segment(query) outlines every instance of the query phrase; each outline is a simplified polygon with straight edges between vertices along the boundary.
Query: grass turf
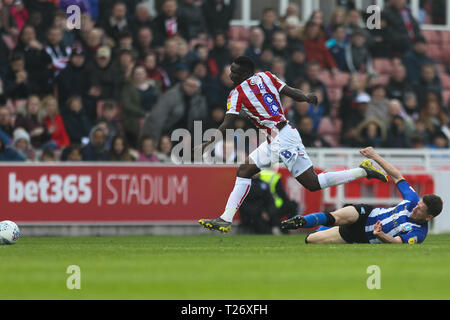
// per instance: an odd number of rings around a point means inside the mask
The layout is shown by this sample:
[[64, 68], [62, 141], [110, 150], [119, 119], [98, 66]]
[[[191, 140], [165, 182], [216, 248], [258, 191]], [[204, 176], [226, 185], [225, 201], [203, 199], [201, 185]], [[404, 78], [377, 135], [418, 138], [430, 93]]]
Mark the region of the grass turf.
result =
[[[288, 299], [450, 299], [450, 235], [429, 236], [424, 244], [412, 246], [406, 245], [304, 245], [304, 235], [278, 236], [257, 236], [203, 235], [199, 236], [181, 236], [46, 238], [23, 238], [14, 246], [0, 246], [0, 299]], [[81, 269], [81, 290], [68, 290], [66, 286], [67, 275], [66, 270], [69, 265], [78, 265]], [[366, 283], [369, 276], [366, 269], [371, 265], [378, 265], [381, 271], [381, 290], [368, 290]]]

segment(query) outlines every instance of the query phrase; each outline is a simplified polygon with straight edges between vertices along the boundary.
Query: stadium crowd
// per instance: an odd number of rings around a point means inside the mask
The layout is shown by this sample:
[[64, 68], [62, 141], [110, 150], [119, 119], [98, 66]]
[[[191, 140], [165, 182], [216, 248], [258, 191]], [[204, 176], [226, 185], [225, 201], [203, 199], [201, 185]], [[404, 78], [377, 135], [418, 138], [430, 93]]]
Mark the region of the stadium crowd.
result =
[[[439, 60], [429, 56], [430, 43], [403, 0], [388, 0], [381, 16], [381, 29], [369, 30], [366, 26], [367, 15], [349, 5], [336, 7], [330, 19], [326, 22], [322, 11], [315, 11], [307, 21], [302, 21], [299, 8], [292, 3], [281, 17], [274, 8], [265, 8], [261, 14], [260, 24], [250, 28], [229, 26], [237, 5], [234, 0], [171, 0], [157, 1], [157, 12], [151, 12], [147, 1], [133, 0], [1, 0], [0, 39], [0, 161], [124, 161], [169, 162], [172, 147], [171, 134], [177, 127], [192, 131], [194, 119], [203, 121], [203, 130], [218, 127], [224, 118], [228, 94], [234, 88], [229, 76], [229, 67], [234, 58], [243, 55], [251, 56], [259, 70], [271, 72], [290, 85], [317, 94], [320, 104], [295, 103], [286, 98], [283, 102], [288, 118], [299, 130], [306, 147], [330, 147], [449, 148], [449, 125], [450, 55], [439, 53]], [[80, 29], [68, 30], [66, 9], [73, 4], [78, 5], [82, 12]], [[241, 128], [251, 127], [244, 119], [236, 125]], [[450, 40], [447, 30], [438, 36]]]

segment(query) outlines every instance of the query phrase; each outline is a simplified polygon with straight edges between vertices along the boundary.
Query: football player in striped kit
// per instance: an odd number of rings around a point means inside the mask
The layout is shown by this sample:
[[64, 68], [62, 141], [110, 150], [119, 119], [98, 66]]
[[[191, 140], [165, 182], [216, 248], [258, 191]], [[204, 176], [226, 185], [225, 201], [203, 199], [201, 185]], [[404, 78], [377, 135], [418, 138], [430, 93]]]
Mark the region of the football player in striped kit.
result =
[[404, 200], [394, 207], [390, 208], [375, 208], [369, 205], [360, 204], [347, 206], [334, 212], [328, 213], [315, 213], [304, 216], [297, 216], [281, 223], [283, 229], [311, 228], [322, 225], [326, 226], [318, 231], [309, 235], [306, 239], [306, 243], [388, 243], [399, 244], [403, 243], [412, 244], [422, 243], [427, 235], [429, 222], [441, 213], [443, 206], [442, 198], [434, 194], [425, 195], [422, 200], [397, 169], [375, 152], [374, 148], [370, 147], [359, 151], [362, 155], [377, 162], [395, 182]]
[[262, 169], [278, 164], [280, 158], [299, 183], [309, 190], [314, 191], [350, 182], [365, 177], [378, 179], [384, 182], [388, 181], [386, 176], [379, 170], [375, 168], [369, 160], [364, 161], [358, 168], [336, 172], [328, 172], [317, 175], [310, 159], [303, 144], [299, 133], [286, 119], [280, 96], [285, 95], [296, 101], [317, 104], [318, 100], [314, 94], [305, 94], [301, 90], [293, 88], [287, 85], [270, 72], [260, 72], [255, 74], [255, 67], [253, 62], [249, 57], [243, 56], [236, 59], [231, 66], [230, 77], [235, 86], [228, 97], [227, 106], [227, 112], [223, 123], [218, 129], [218, 134], [209, 141], [200, 146], [203, 153], [207, 147], [223, 138], [227, 129], [234, 128], [234, 124], [242, 110], [255, 125], [255, 126], [265, 132], [268, 139], [258, 147], [238, 169], [235, 186], [229, 197], [224, 212], [218, 219], [202, 219], [198, 222], [207, 229], [228, 232], [231, 228], [233, 218], [250, 190], [251, 178]]

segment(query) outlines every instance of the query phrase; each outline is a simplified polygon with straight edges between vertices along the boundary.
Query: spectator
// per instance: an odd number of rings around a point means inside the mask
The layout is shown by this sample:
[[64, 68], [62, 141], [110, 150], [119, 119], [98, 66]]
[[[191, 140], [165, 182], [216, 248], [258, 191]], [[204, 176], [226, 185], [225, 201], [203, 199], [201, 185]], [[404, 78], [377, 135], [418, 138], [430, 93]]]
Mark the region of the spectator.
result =
[[4, 133], [12, 140], [14, 128], [13, 125], [11, 113], [7, 106], [1, 106], [0, 109], [0, 130]]
[[421, 36], [420, 28], [418, 23], [409, 10], [406, 5], [406, 0], [392, 0], [390, 4], [388, 4], [385, 10], [385, 14], [387, 22], [387, 28], [390, 35], [390, 43], [391, 49], [394, 55], [402, 55], [406, 52], [411, 49], [413, 42]]
[[448, 137], [442, 132], [438, 132], [438, 133], [434, 135], [432, 144], [430, 147], [433, 149], [448, 149], [450, 144], [449, 141]]
[[389, 101], [386, 97], [386, 90], [384, 86], [380, 85], [375, 85], [377, 86], [372, 87], [370, 91], [371, 91], [371, 100], [368, 105], [366, 116], [368, 118], [373, 118], [382, 121], [386, 121], [389, 111]]
[[98, 120], [104, 121], [107, 126], [107, 130], [108, 134], [106, 140], [109, 141], [115, 136], [122, 135], [123, 132], [121, 124], [118, 119], [118, 115], [119, 111], [117, 106], [115, 102], [111, 100], [107, 100], [103, 103], [102, 112], [102, 117]]
[[275, 9], [269, 7], [269, 8], [264, 8], [261, 22], [259, 26], [263, 31], [264, 33], [264, 38], [265, 40], [264, 47], [270, 47], [275, 32], [281, 32], [283, 31], [277, 22], [278, 17]]
[[332, 38], [333, 37], [338, 26], [342, 26], [344, 29], [344, 31], [345, 37], [347, 36], [345, 24], [346, 26], [347, 14], [346, 9], [343, 7], [337, 6], [339, 7], [336, 7], [332, 14], [330, 18], [330, 22], [326, 28], [325, 27], [327, 39], [328, 38]]
[[436, 99], [429, 99], [426, 105], [420, 113], [420, 119], [423, 121], [430, 136], [434, 136], [436, 133], [440, 132], [443, 127], [448, 125], [448, 117], [441, 107], [439, 103]]
[[375, 74], [372, 66], [372, 58], [368, 49], [367, 46], [365, 34], [361, 29], [355, 29], [351, 37], [351, 42], [347, 43], [346, 46], [345, 53], [347, 68], [350, 73], [362, 73]]
[[127, 7], [125, 3], [120, 0], [113, 5], [109, 19], [102, 24], [103, 28], [105, 31], [106, 35], [113, 39], [116, 43], [118, 42], [120, 33], [130, 28], [129, 23], [127, 17]]
[[66, 17], [67, 15], [66, 11], [57, 11], [55, 14], [52, 27], [55, 27], [62, 31], [62, 35], [61, 46], [68, 48], [72, 48], [73, 45], [75, 41], [76, 36], [75, 32], [72, 32], [72, 30], [68, 29], [68, 22]]
[[121, 75], [121, 79], [124, 81], [130, 79], [133, 69], [136, 65], [136, 61], [132, 51], [127, 49], [122, 49], [119, 54], [118, 57], [117, 62], [117, 66], [116, 68], [120, 71]]
[[347, 33], [348, 37], [352, 37], [351, 36], [355, 30], [365, 29], [365, 24], [362, 18], [361, 13], [358, 9], [354, 8], [352, 8], [348, 10], [346, 20]]
[[146, 162], [159, 163], [160, 161], [159, 156], [158, 158], [157, 154], [154, 141], [152, 137], [148, 135], [144, 135], [141, 139], [139, 156], [137, 160], [139, 162]]
[[209, 56], [210, 60], [211, 58], [217, 66], [219, 70], [223, 70], [223, 68], [227, 65], [231, 64], [231, 55], [230, 51], [227, 47], [227, 39], [225, 34], [220, 32], [214, 35], [214, 46], [210, 52]]
[[263, 30], [259, 27], [253, 27], [250, 29], [249, 36], [249, 44], [245, 52], [245, 55], [251, 58], [254, 62], [257, 67], [261, 67], [262, 63], [260, 58], [263, 50], [264, 40], [265, 42], [264, 34]]
[[88, 137], [91, 129], [91, 126], [89, 118], [87, 115], [83, 106], [83, 101], [81, 97], [77, 96], [73, 96], [68, 99], [67, 104], [67, 112], [63, 113], [63, 118], [67, 133], [70, 139], [71, 143], [75, 143], [80, 144], [84, 139], [84, 138]]
[[113, 99], [116, 101], [120, 101], [120, 86], [122, 79], [120, 72], [112, 62], [111, 55], [111, 48], [104, 46], [97, 51], [95, 62], [91, 68], [91, 76], [92, 86], [89, 92], [90, 96], [95, 99]]
[[125, 138], [119, 135], [118, 135], [112, 139], [110, 151], [110, 159], [111, 161], [124, 162], [129, 162], [134, 161], [134, 158], [131, 156], [128, 144], [127, 144]]
[[46, 53], [51, 57], [52, 61], [51, 68], [53, 71], [53, 79], [57, 76], [61, 70], [65, 69], [69, 61], [71, 54], [71, 48], [63, 45], [62, 42], [63, 36], [63, 32], [60, 28], [56, 27], [51, 27], [47, 33], [47, 44], [45, 48]]
[[153, 27], [155, 39], [155, 46], [163, 46], [167, 40], [177, 35], [189, 40], [189, 27], [185, 18], [178, 13], [178, 5], [176, 0], [164, 0], [161, 13], [154, 19], [153, 23]]
[[172, 162], [171, 157], [171, 153], [173, 145], [171, 140], [169, 136], [162, 136], [159, 142], [158, 150], [160, 154], [160, 160], [162, 160], [164, 162]]
[[58, 104], [56, 99], [52, 96], [46, 96], [42, 101], [42, 106], [45, 111], [46, 115], [44, 121], [46, 129], [51, 136], [51, 140], [57, 144], [58, 149], [61, 149], [70, 145], [70, 140], [65, 128], [63, 120], [58, 110]]
[[85, 38], [86, 38], [83, 42], [83, 50], [85, 54], [85, 58], [87, 63], [91, 64], [95, 61], [97, 52], [104, 42], [104, 33], [103, 29], [98, 28], [94, 28], [86, 32]]
[[187, 35], [187, 39], [193, 39], [197, 38], [202, 35], [206, 34], [206, 24], [202, 6], [194, 0], [182, 0], [180, 4], [179, 14], [186, 22], [188, 28]]
[[359, 144], [358, 147], [363, 148], [371, 146], [375, 148], [380, 148], [384, 147], [386, 139], [386, 130], [385, 126], [383, 122], [377, 119], [372, 118], [368, 118], [359, 125], [356, 130], [355, 137]]
[[315, 133], [319, 129], [320, 123], [324, 115], [325, 109], [323, 105], [323, 97], [322, 93], [320, 89], [316, 89], [314, 92], [317, 97], [318, 101], [317, 105], [311, 104], [309, 106], [308, 113], [311, 118], [312, 118], [313, 122], [314, 129]]
[[27, 71], [25, 69], [25, 60], [24, 55], [20, 52], [16, 52], [11, 58], [11, 62], [8, 71], [5, 76], [4, 92], [7, 97], [14, 100], [22, 99], [26, 99], [32, 90], [32, 85], [29, 80]]
[[161, 135], [170, 133], [173, 129], [180, 128], [188, 129], [191, 133], [193, 131], [194, 121], [200, 120], [205, 121], [208, 116], [206, 101], [205, 97], [200, 94], [200, 81], [194, 77], [190, 76], [182, 83], [176, 85], [171, 89], [165, 92], [158, 101], [150, 115], [146, 117], [143, 128], [143, 134], [151, 134], [157, 142]]
[[297, 47], [292, 49], [289, 62], [286, 68], [286, 81], [290, 86], [294, 86], [299, 78], [305, 78], [306, 74], [306, 70], [305, 55], [303, 47]]
[[91, 129], [89, 136], [89, 142], [86, 146], [82, 148], [82, 157], [83, 161], [110, 161], [110, 155], [106, 147], [106, 136], [104, 131], [99, 126], [95, 126], [95, 127]]
[[409, 92], [405, 94], [404, 101], [405, 111], [410, 118], [416, 122], [419, 118], [419, 112], [420, 112], [417, 99], [415, 94], [413, 92]]
[[300, 47], [304, 52], [304, 48], [303, 43], [301, 39], [301, 24], [299, 18], [295, 17], [296, 16], [291, 16], [286, 19], [286, 26], [287, 46], [289, 54], [290, 54], [295, 50], [299, 49]]
[[318, 135], [316, 129], [315, 131], [313, 119], [311, 116], [306, 115], [301, 118], [298, 124], [298, 131], [300, 132], [303, 143], [305, 147], [320, 148], [327, 148], [331, 146], [325, 139]]
[[61, 157], [61, 161], [79, 162], [82, 161], [82, 149], [80, 145], [76, 144], [72, 144], [72, 145], [66, 148], [62, 151]]
[[425, 105], [429, 94], [431, 93], [437, 96], [440, 104], [442, 102], [442, 98], [441, 94], [442, 90], [440, 79], [437, 74], [434, 65], [430, 64], [427, 64], [422, 67], [422, 71], [421, 76], [418, 81], [414, 86], [414, 92], [416, 93], [418, 100], [420, 108]]
[[337, 66], [332, 55], [328, 50], [325, 44], [325, 39], [322, 33], [319, 25], [313, 22], [309, 22], [305, 27], [305, 30], [303, 36], [303, 42], [305, 47], [306, 57], [307, 62], [315, 62], [319, 63], [320, 67], [331, 70], [334, 73], [338, 71]]
[[178, 44], [176, 39], [168, 39], [165, 44], [164, 49], [164, 58], [160, 64], [162, 68], [166, 71], [169, 78], [173, 85], [176, 81], [176, 74], [177, 68], [182, 62], [178, 55]]
[[380, 23], [380, 28], [375, 28], [370, 30], [370, 37], [372, 41], [369, 42], [369, 49], [373, 58], [386, 58], [390, 59], [393, 56], [391, 50], [390, 46], [392, 42], [391, 38], [392, 36], [389, 29], [388, 25], [388, 21], [385, 14], [381, 12]]
[[137, 35], [139, 31], [141, 28], [145, 28], [151, 30], [152, 26], [152, 19], [148, 5], [144, 3], [139, 3], [136, 7], [136, 11], [135, 15], [130, 24], [131, 24], [130, 29], [134, 35]]
[[7, 161], [24, 161], [24, 158], [13, 148], [9, 146], [1, 139], [0, 140], [0, 162]]
[[322, 94], [323, 99], [324, 115], [328, 115], [330, 111], [330, 102], [328, 97], [327, 88], [324, 83], [320, 80], [319, 75], [320, 77], [320, 64], [317, 62], [311, 62], [307, 64], [306, 69], [306, 79], [308, 82], [310, 86], [312, 91], [320, 90]]
[[417, 82], [420, 78], [421, 72], [424, 66], [429, 64], [434, 65], [434, 60], [426, 55], [427, 49], [427, 44], [425, 38], [421, 36], [414, 40], [413, 48], [405, 54], [403, 58], [403, 63], [406, 69], [408, 82], [413, 84]]
[[25, 26], [29, 18], [29, 13], [23, 2], [24, 1], [14, 1], [14, 3], [9, 9], [9, 11], [14, 21], [15, 26], [16, 26], [19, 31]]
[[25, 129], [28, 134], [29, 132], [31, 144], [34, 148], [38, 148], [45, 147], [45, 144], [50, 141], [50, 135], [46, 129], [45, 125], [41, 120], [41, 102], [38, 96], [33, 95], [28, 98], [25, 109], [25, 115], [19, 114], [15, 122], [15, 128], [21, 128]]
[[205, 0], [203, 7], [203, 14], [205, 18], [206, 22], [207, 29], [211, 35], [217, 34], [218, 32], [222, 32], [227, 33], [229, 29], [231, 18], [232, 20], [235, 5], [234, 4], [235, 0], [231, 0], [228, 4], [223, 0]]
[[127, 82], [122, 90], [121, 98], [122, 97], [121, 103], [123, 108], [123, 115], [125, 135], [127, 139], [134, 148], [139, 136], [140, 126], [140, 122], [145, 116], [148, 113], [152, 110], [157, 100], [157, 94], [154, 85], [151, 81], [147, 80], [145, 68], [141, 66], [138, 66], [133, 69], [131, 80]]
[[25, 61], [25, 68], [27, 72], [27, 78], [30, 83], [30, 94], [45, 94], [50, 93], [51, 89], [50, 84], [51, 75], [50, 66], [52, 62], [50, 56], [45, 52], [44, 47], [37, 39], [35, 29], [33, 26], [27, 25], [23, 27], [23, 28], [20, 34], [17, 46], [14, 51], [23, 53]]
[[286, 64], [284, 59], [279, 58], [275, 58], [272, 62], [271, 69], [270, 67], [270, 72], [273, 74], [283, 82], [286, 82], [286, 76], [285, 78], [286, 68]]
[[279, 219], [272, 195], [268, 184], [259, 179], [252, 179], [250, 191], [240, 208], [240, 219], [241, 217], [240, 225], [247, 233], [266, 234], [272, 234], [272, 229], [277, 227], [280, 223]]
[[55, 154], [53, 150], [49, 148], [47, 148], [43, 150], [39, 158], [39, 161], [42, 162], [54, 162], [57, 160]]
[[411, 148], [410, 140], [407, 134], [405, 119], [400, 116], [396, 115], [390, 124], [389, 133], [385, 145], [386, 148]]
[[[287, 61], [289, 58], [289, 54], [287, 38], [286, 34], [282, 31], [276, 31], [278, 32], [274, 32], [272, 36], [271, 49], [273, 53], [275, 58], [279, 58]], [[234, 57], [232, 58], [236, 58], [238, 57]]]
[[342, 137], [341, 141], [344, 146], [354, 147], [358, 147], [357, 133], [357, 129], [360, 124], [364, 122], [368, 105], [371, 100], [370, 96], [366, 93], [359, 93], [355, 99], [356, 107], [354, 112], [346, 114], [342, 119]]
[[333, 37], [326, 42], [326, 46], [332, 55], [340, 71], [347, 71], [346, 52], [346, 30], [344, 25], [335, 25], [333, 32]]
[[[91, 85], [91, 74], [85, 62], [85, 55], [80, 47], [74, 47], [71, 56], [69, 64], [59, 75], [57, 79], [57, 83], [59, 103], [60, 106], [66, 106], [68, 98], [75, 95], [80, 96], [86, 99]], [[63, 108], [62, 113], [66, 112], [67, 110]]]
[[13, 143], [12, 147], [17, 154], [18, 152], [19, 158], [15, 153], [10, 153], [10, 156], [17, 157], [16, 160], [20, 162], [19, 157], [24, 161], [35, 161], [35, 153], [31, 145], [30, 141], [30, 137], [28, 133], [22, 128], [17, 128], [13, 134]]
[[157, 63], [157, 56], [155, 52], [149, 52], [146, 56], [143, 62], [147, 73], [147, 79], [155, 81], [155, 86], [158, 92], [162, 92], [166, 90], [171, 86], [171, 82], [167, 74], [164, 69], [160, 68]]
[[413, 85], [408, 81], [407, 77], [406, 70], [403, 64], [393, 64], [391, 77], [386, 89], [387, 91], [387, 96], [391, 99], [395, 99], [405, 102], [405, 96], [409, 93], [413, 92]]
[[138, 57], [140, 60], [144, 59], [147, 55], [151, 53], [154, 48], [153, 38], [153, 32], [151, 28], [146, 26], [143, 26], [138, 29], [137, 33], [137, 37], [136, 44], [135, 46], [138, 52]]

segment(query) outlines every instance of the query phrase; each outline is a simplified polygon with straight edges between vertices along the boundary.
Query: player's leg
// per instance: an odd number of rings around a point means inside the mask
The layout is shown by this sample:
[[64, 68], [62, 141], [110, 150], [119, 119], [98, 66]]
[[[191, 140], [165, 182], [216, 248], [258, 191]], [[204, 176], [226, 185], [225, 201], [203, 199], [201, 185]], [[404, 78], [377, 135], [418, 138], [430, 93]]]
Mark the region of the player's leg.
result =
[[335, 186], [348, 183], [355, 180], [368, 176], [366, 170], [363, 168], [356, 168], [352, 169], [333, 172], [324, 172], [317, 175], [312, 165], [308, 169], [298, 176], [296, 178], [297, 181], [310, 191], [316, 191]]
[[339, 227], [334, 227], [323, 231], [319, 231], [308, 235], [304, 241], [308, 244], [345, 244], [346, 242], [341, 236], [339, 231]]
[[305, 216], [299, 215], [292, 218], [282, 222], [281, 228], [289, 230], [301, 228], [313, 228], [318, 226], [333, 227], [338, 226], [342, 226], [352, 224], [358, 221], [360, 215], [357, 209], [353, 206], [348, 206], [330, 213], [324, 212], [313, 213]]
[[260, 172], [260, 168], [270, 163], [268, 144], [266, 142], [261, 145], [246, 159], [245, 163], [238, 168], [237, 172], [237, 176], [234, 187], [229, 197], [224, 211], [220, 218], [212, 219], [200, 219], [199, 223], [206, 228], [212, 230], [218, 230], [222, 232], [228, 232], [230, 231], [233, 219], [239, 208], [245, 199], [249, 192], [251, 187], [252, 177]]

